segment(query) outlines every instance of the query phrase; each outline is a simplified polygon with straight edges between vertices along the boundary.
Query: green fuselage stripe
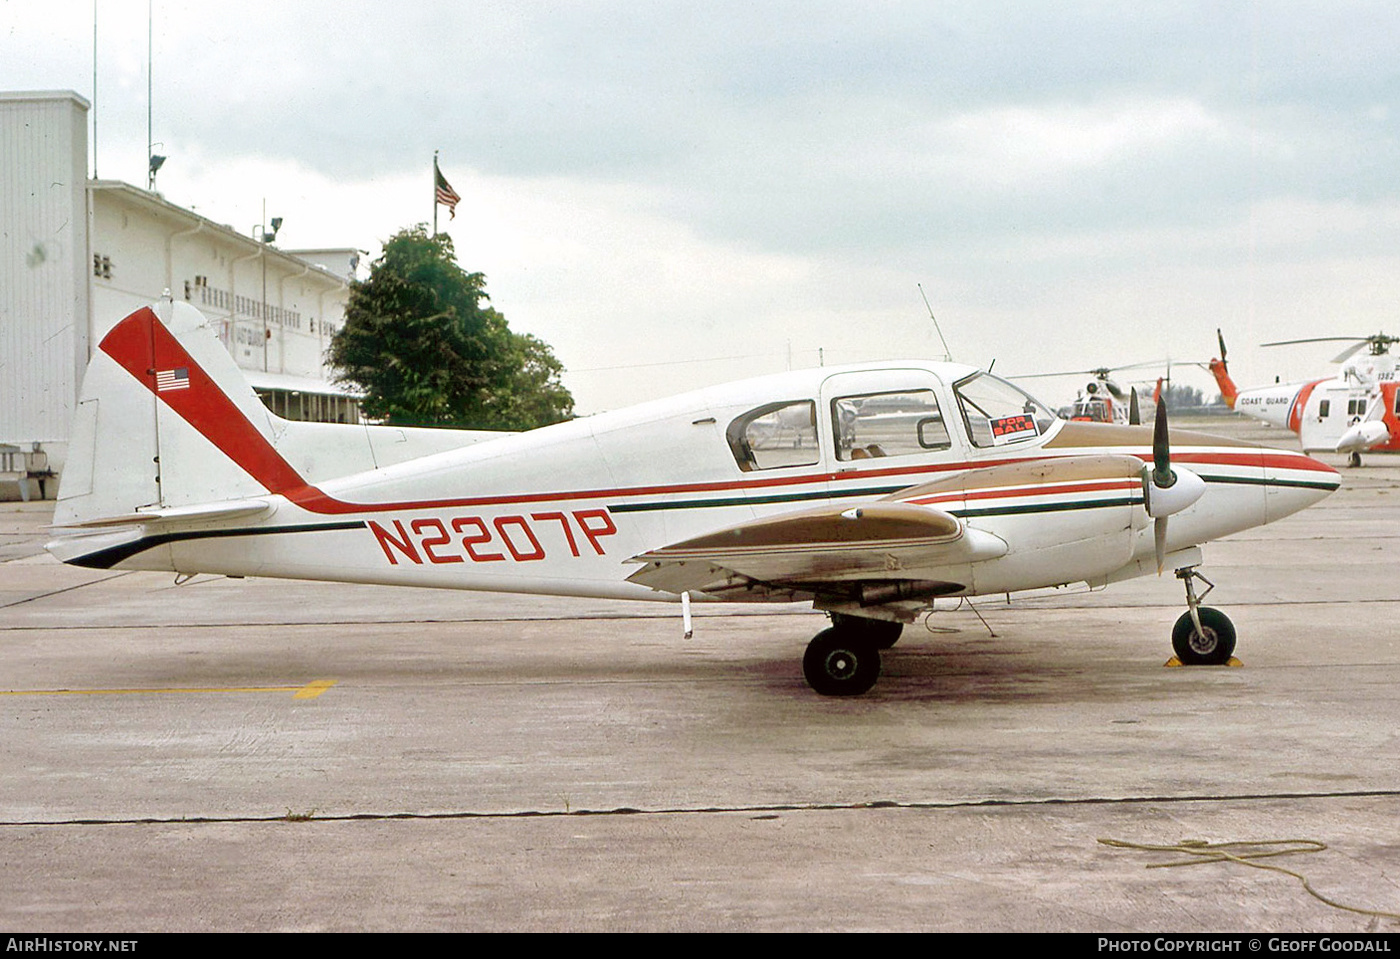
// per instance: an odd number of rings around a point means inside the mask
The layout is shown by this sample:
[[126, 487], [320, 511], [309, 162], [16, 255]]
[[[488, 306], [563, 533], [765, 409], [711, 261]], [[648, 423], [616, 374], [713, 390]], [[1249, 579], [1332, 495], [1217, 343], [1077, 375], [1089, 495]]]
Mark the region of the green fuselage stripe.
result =
[[331, 531], [364, 528], [367, 523], [362, 520], [306, 525], [293, 525], [182, 532], [161, 534], [143, 537], [130, 543], [94, 552], [69, 562], [75, 565], [91, 568], [111, 568], [118, 563], [149, 549], [175, 542], [203, 539]]

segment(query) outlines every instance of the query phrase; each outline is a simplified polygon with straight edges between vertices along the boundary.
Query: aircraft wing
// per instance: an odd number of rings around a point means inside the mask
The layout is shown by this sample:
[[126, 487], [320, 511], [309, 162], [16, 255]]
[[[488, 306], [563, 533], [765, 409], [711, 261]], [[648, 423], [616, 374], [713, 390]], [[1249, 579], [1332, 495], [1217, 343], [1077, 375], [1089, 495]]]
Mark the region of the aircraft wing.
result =
[[632, 582], [674, 594], [689, 592], [725, 599], [788, 599], [835, 595], [858, 595], [873, 583], [890, 584], [917, 580], [922, 593], [955, 592], [965, 583], [931, 583], [908, 571], [961, 566], [1005, 554], [1008, 545], [995, 535], [968, 527], [962, 520], [942, 510], [904, 503], [883, 501], [854, 507], [822, 507], [744, 523], [632, 557], [642, 568], [627, 578]]
[[[998, 559], [1011, 551], [1005, 535], [1015, 532], [1018, 553], [1041, 553], [1046, 570], [1058, 570], [1065, 565], [1067, 551], [1113, 570], [1132, 560], [1135, 533], [1132, 509], [1143, 502], [1143, 460], [1131, 454], [1092, 454], [992, 465], [900, 490], [880, 500], [857, 506], [824, 506], [740, 524], [631, 558], [643, 566], [628, 581], [677, 595], [683, 592], [730, 600], [813, 600], [818, 608], [913, 609], [937, 596], [962, 592], [972, 584], [975, 564]], [[984, 517], [999, 517], [998, 534], [983, 528]], [[1012, 531], [1007, 517], [1024, 517]]]

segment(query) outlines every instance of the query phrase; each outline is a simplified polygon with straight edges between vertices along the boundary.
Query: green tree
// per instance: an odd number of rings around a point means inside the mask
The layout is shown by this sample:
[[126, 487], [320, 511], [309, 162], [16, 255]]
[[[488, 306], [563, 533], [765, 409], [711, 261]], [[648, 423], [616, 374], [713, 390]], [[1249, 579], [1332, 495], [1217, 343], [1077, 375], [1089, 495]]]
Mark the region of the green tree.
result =
[[1185, 385], [1171, 384], [1164, 384], [1162, 394], [1167, 403], [1169, 410], [1179, 410], [1199, 408], [1206, 405], [1206, 399], [1202, 390]]
[[363, 391], [365, 415], [399, 425], [514, 430], [530, 429], [572, 417], [573, 399], [559, 379], [563, 368], [546, 343], [530, 335], [512, 333], [503, 315], [490, 306], [483, 273], [468, 273], [457, 264], [450, 236], [429, 234], [424, 223], [402, 230], [385, 243], [383, 253], [372, 265], [369, 280], [352, 282], [344, 325], [331, 340], [327, 356], [337, 380]]

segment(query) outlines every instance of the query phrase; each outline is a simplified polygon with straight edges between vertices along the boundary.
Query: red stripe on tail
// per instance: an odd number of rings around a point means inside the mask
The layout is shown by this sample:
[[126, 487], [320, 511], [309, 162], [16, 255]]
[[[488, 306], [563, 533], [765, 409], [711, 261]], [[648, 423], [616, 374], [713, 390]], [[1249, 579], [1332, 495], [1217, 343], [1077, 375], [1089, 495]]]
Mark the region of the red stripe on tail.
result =
[[104, 338], [99, 347], [155, 395], [157, 391], [157, 370], [188, 369], [188, 388], [159, 392], [157, 397], [271, 493], [287, 494], [290, 499], [323, 497], [319, 491], [309, 490], [305, 481], [278, 452], [160, 322], [148, 306], [133, 313], [116, 325]]

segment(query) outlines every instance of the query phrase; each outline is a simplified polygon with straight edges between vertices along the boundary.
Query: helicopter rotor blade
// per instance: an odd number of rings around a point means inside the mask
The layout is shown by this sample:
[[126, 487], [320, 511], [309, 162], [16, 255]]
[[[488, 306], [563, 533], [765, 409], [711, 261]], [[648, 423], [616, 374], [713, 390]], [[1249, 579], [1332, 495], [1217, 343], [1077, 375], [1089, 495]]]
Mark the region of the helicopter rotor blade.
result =
[[1369, 345], [1369, 341], [1364, 340], [1349, 347], [1332, 359], [1331, 363], [1344, 363], [1356, 354]]
[[1331, 337], [1320, 337], [1271, 342], [1260, 344], [1264, 347], [1270, 347], [1323, 342], [1353, 342], [1359, 340], [1365, 342], [1371, 338], [1363, 336], [1335, 336]]

